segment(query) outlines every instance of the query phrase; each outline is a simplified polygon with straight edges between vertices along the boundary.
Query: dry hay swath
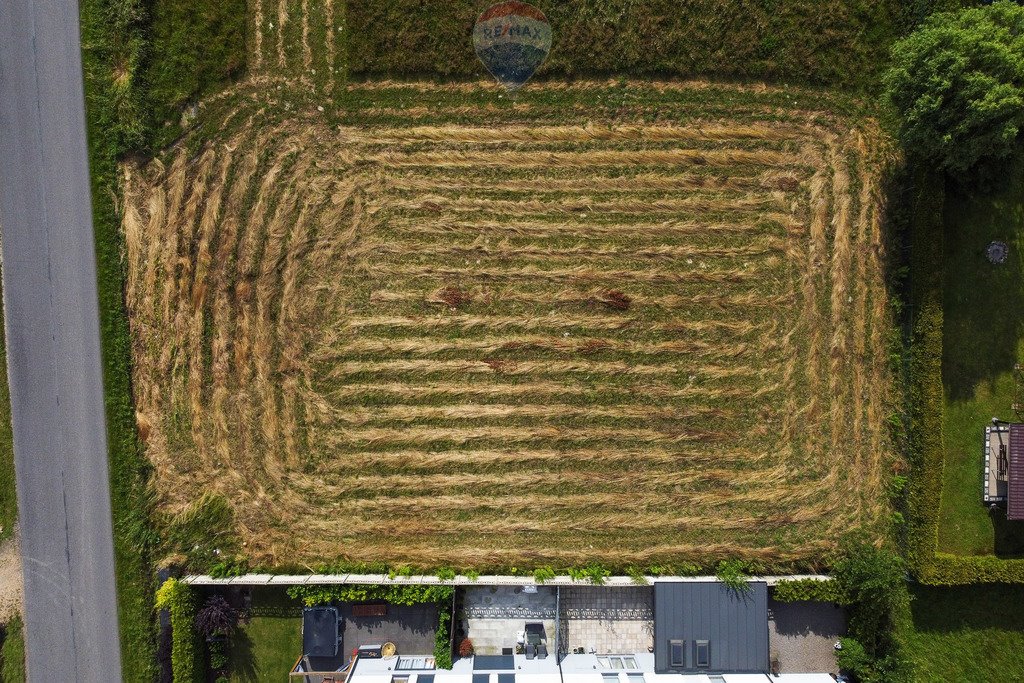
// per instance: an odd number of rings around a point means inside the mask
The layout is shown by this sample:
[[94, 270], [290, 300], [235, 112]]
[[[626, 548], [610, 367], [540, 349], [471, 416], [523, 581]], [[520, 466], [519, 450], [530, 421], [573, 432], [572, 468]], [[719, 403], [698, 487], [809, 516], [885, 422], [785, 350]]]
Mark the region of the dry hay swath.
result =
[[[511, 107], [524, 121], [490, 128], [487, 105], [449, 106], [457, 121], [422, 126], [415, 100], [406, 110], [368, 105], [357, 113], [370, 124], [329, 129], [314, 118], [295, 117], [264, 126], [257, 93], [221, 121], [219, 137], [202, 143], [189, 139], [144, 167], [125, 164], [122, 213], [139, 430], [154, 466], [160, 510], [179, 512], [207, 493], [229, 500], [251, 560], [269, 563], [371, 555], [390, 562], [473, 565], [701, 560], [729, 557], [816, 562], [840, 529], [876, 521], [889, 451], [883, 418], [888, 400], [884, 345], [887, 316], [882, 273], [881, 137], [874, 128], [726, 118], [681, 124], [530, 123], [528, 108]], [[311, 45], [338, 27], [333, 1], [256, 0], [251, 13], [251, 88], [296, 83], [323, 93], [326, 57]], [[348, 86], [359, 92], [404, 87], [385, 83]], [[508, 545], [509, 533], [528, 534], [531, 543]], [[292, 82], [263, 73], [276, 68], [296, 76]], [[659, 530], [664, 540], [651, 545], [648, 530]], [[416, 83], [410, 98], [434, 87]]]

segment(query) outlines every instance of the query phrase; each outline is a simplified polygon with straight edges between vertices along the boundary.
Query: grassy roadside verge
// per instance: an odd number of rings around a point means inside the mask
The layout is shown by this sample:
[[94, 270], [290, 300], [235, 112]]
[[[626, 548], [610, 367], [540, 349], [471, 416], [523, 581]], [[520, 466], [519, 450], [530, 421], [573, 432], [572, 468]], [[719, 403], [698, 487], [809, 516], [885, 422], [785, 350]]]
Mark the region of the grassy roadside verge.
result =
[[2, 642], [0, 646], [0, 683], [21, 683], [26, 680], [25, 663], [25, 648], [21, 617], [16, 617], [4, 626]]
[[0, 315], [0, 543], [12, 535], [14, 524], [17, 518], [17, 507], [13, 447], [13, 437], [11, 421], [9, 383], [8, 385], [6, 358], [6, 343], [4, 332], [2, 315]]
[[80, 6], [89, 155], [97, 263], [99, 305], [114, 536], [114, 542], [123, 681], [152, 681], [155, 675], [155, 636], [148, 548], [150, 539], [147, 498], [144, 492], [149, 470], [136, 435], [130, 383], [130, 346], [129, 329], [122, 298], [122, 247], [117, 218], [117, 160], [120, 154], [140, 141], [144, 127], [141, 121], [135, 78], [141, 48], [141, 6], [129, 0], [83, 0]]

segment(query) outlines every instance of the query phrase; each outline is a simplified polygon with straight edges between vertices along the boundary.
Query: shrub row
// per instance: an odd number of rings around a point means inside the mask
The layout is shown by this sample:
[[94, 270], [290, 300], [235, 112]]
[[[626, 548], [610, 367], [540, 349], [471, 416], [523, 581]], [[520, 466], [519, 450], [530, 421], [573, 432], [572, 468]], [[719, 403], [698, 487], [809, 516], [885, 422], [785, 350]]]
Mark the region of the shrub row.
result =
[[811, 601], [828, 602], [843, 604], [848, 603], [848, 597], [835, 579], [821, 580], [806, 578], [805, 579], [785, 580], [780, 581], [775, 585], [772, 595], [775, 600], [781, 602]]
[[359, 602], [379, 600], [396, 605], [411, 605], [429, 603], [445, 603], [450, 602], [454, 593], [454, 588], [450, 586], [399, 585], [326, 584], [322, 585], [298, 585], [289, 587], [286, 592], [291, 598], [300, 600], [307, 606], [325, 605], [334, 602]]
[[171, 657], [173, 677], [173, 683], [200, 683], [204, 678], [204, 670], [198, 632], [196, 628], [197, 600], [192, 587], [171, 577], [157, 591], [155, 604], [158, 609], [167, 609], [170, 614], [172, 641]]
[[452, 616], [452, 603], [450, 599], [438, 602], [439, 616], [437, 629], [435, 633], [435, 645], [434, 650], [435, 666], [440, 669], [450, 670], [452, 666], [452, 642], [451, 638]]

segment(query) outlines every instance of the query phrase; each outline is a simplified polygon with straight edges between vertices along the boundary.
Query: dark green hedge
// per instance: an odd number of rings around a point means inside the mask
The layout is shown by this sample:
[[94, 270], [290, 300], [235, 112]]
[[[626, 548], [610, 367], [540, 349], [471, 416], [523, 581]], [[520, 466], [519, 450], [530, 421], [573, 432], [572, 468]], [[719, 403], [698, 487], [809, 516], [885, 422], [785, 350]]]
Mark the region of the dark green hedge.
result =
[[[566, 2], [535, 0], [553, 26], [553, 47], [541, 74], [609, 74], [703, 76], [750, 78], [817, 83], [858, 84], [873, 76], [884, 62], [890, 45], [909, 20], [905, 4], [894, 0], [838, 0], [825, 7], [815, 0], [748, 0], [742, 1], [697, 0], [680, 4], [677, 0], [653, 0], [641, 3], [625, 0]], [[352, 74], [397, 76], [410, 74], [464, 76], [484, 73], [468, 40], [476, 17], [490, 1], [454, 0], [443, 4], [409, 0], [370, 0], [348, 5], [350, 63]]]
[[773, 589], [772, 597], [777, 601], [782, 602], [811, 601], [840, 603], [845, 604], [848, 598], [836, 580], [796, 579], [792, 580], [780, 580]]

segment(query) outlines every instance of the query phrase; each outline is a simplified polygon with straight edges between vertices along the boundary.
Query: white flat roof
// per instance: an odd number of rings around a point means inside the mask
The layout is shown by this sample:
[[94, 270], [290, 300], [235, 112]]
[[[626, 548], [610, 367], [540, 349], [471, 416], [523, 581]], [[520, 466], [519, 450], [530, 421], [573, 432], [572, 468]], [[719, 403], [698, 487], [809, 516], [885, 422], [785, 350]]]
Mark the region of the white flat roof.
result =
[[790, 673], [786, 674], [775, 675], [763, 674], [723, 674], [724, 683], [835, 683], [835, 679], [830, 674], [824, 673]]

